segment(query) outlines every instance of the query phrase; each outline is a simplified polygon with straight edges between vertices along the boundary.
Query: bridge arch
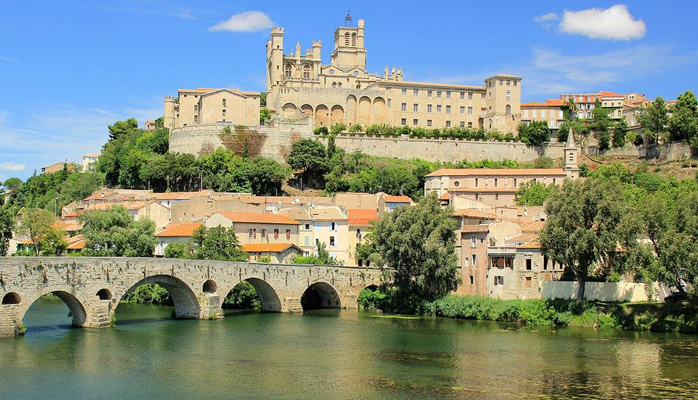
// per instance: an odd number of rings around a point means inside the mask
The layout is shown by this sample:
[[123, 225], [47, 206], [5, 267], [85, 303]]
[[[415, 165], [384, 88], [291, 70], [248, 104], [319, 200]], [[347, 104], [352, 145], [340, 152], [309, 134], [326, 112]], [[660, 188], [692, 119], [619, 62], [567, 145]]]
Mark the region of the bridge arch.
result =
[[249, 283], [255, 290], [259, 298], [261, 304], [259, 309], [263, 312], [283, 312], [281, 300], [276, 289], [263, 279], [254, 276], [245, 278], [229, 287], [225, 288], [219, 293], [222, 295], [221, 302], [241, 283], [244, 282]]
[[201, 309], [199, 302], [195, 293], [191, 286], [182, 280], [173, 276], [167, 275], [152, 275], [141, 280], [131, 285], [127, 291], [121, 294], [117, 300], [117, 304], [113, 311], [118, 307], [118, 303], [125, 294], [144, 284], [151, 283], [155, 283], [165, 288], [168, 292], [174, 304], [175, 310], [175, 318], [180, 319], [195, 319], [200, 317]]
[[101, 289], [96, 293], [96, 295], [99, 299], [100, 300], [111, 300], [113, 296], [111, 291], [109, 289], [105, 288]]
[[72, 327], [82, 327], [86, 325], [87, 315], [85, 304], [89, 304], [83, 296], [72, 287], [51, 287], [37, 292], [32, 296], [20, 302], [17, 312], [17, 325], [22, 324], [25, 316], [27, 312], [36, 301], [41, 297], [48, 294], [52, 294], [65, 303], [69, 310], [72, 317]]
[[319, 281], [308, 286], [301, 297], [301, 305], [304, 311], [327, 308], [341, 308], [342, 306], [338, 292], [331, 284], [323, 281]]
[[208, 279], [210, 280], [205, 281], [203, 285], [202, 289], [204, 293], [210, 293], [212, 294], [217, 292], [218, 287], [215, 281]]
[[20, 304], [21, 302], [21, 297], [18, 293], [14, 292], [9, 292], [3, 297], [2, 302], [3, 305], [14, 304]]

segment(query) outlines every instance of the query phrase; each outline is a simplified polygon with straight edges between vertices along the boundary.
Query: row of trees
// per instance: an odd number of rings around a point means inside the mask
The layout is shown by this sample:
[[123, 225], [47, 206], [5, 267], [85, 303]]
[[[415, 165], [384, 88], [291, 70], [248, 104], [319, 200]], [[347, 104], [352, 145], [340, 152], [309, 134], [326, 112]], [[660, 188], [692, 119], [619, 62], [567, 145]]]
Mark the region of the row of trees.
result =
[[541, 235], [541, 243], [546, 255], [555, 262], [563, 265], [579, 284], [578, 298], [584, 298], [584, 284], [591, 274], [601, 278], [613, 274], [633, 274], [637, 279], [649, 282], [658, 281], [669, 285], [698, 299], [698, 185], [695, 180], [678, 181], [674, 179], [648, 178], [646, 173], [633, 174], [620, 164], [604, 168], [585, 180], [568, 181], [558, 190], [552, 192], [546, 204], [547, 220]]
[[694, 151], [698, 148], [698, 103], [696, 97], [693, 92], [689, 90], [679, 95], [676, 103], [670, 109], [662, 97], [659, 97], [646, 108], [642, 112], [638, 119], [642, 126], [650, 143], [655, 143], [660, 139], [668, 141], [689, 143]]
[[515, 141], [516, 137], [511, 133], [505, 134], [496, 130], [492, 130], [488, 131], [483, 128], [453, 127], [443, 128], [430, 128], [403, 126], [397, 126], [382, 124], [374, 124], [364, 127], [359, 124], [355, 124], [347, 125], [343, 123], [336, 123], [329, 127], [321, 126], [314, 129], [314, 133], [318, 135], [339, 134], [380, 136], [387, 137], [398, 137], [405, 134], [411, 138], [457, 139], [474, 140], [505, 141]]

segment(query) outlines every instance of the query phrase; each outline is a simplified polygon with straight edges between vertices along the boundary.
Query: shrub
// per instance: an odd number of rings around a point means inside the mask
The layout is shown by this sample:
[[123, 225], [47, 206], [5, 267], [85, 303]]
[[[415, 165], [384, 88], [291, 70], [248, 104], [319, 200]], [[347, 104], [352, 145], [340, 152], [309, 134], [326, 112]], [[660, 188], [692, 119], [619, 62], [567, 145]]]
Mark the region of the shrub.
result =
[[329, 132], [328, 128], [325, 126], [319, 126], [321, 127], [316, 127], [313, 132], [315, 133], [313, 134], [320, 135], [320, 134], [325, 135], [329, 133]]

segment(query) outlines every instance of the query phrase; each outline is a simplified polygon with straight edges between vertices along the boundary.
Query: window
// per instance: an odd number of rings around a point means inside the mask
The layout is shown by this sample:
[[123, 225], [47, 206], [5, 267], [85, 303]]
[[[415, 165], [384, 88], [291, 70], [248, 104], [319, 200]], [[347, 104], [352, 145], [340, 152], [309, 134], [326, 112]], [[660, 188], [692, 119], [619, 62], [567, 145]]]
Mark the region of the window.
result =
[[352, 33], [352, 46], [356, 46], [356, 41], [357, 37], [356, 33]]
[[290, 229], [286, 229], [285, 235], [287, 240], [291, 238], [291, 231]]
[[494, 187], [498, 187], [498, 178], [494, 178]]
[[532, 261], [531, 259], [527, 259], [525, 260], [526, 270], [532, 270]]
[[514, 178], [513, 181], [513, 187], [516, 188], [517, 186], [517, 178]]
[[468, 127], [471, 128], [473, 127], [473, 122], [469, 121], [468, 123]]
[[198, 104], [195, 104], [194, 107], [194, 112], [198, 112]]
[[419, 91], [418, 89], [414, 89], [413, 91], [413, 95], [416, 96], [418, 96], [419, 92]]
[[303, 67], [303, 79], [310, 79], [310, 66], [309, 64], [305, 64]]
[[404, 88], [402, 90], [402, 95], [407, 95], [407, 90], [408, 89]]
[[525, 287], [530, 288], [532, 287], [532, 277], [526, 277], [525, 280]]
[[460, 92], [460, 99], [465, 99], [465, 92]]
[[254, 238], [256, 234], [256, 230], [254, 229], [249, 229], [249, 238]]
[[222, 99], [222, 106], [224, 109], [227, 105], [227, 101], [226, 99]]
[[441, 113], [441, 109], [442, 107], [441, 105], [437, 105], [436, 107], [436, 111], [437, 113]]
[[222, 111], [222, 116], [225, 117], [226, 115], [226, 111], [224, 108]]
[[401, 103], [401, 111], [406, 112], [406, 103]]
[[470, 278], [470, 284], [473, 285], [474, 283], [474, 279], [472, 275], [468, 278]]
[[285, 77], [287, 78], [291, 78], [292, 76], [292, 68], [291, 64], [286, 64], [285, 69]]
[[304, 244], [305, 246], [309, 246], [310, 244], [310, 237], [308, 236], [304, 236]]
[[274, 229], [274, 239], [278, 239], [279, 235], [279, 229], [277, 228], [278, 229]]
[[441, 91], [437, 91], [436, 93], [436, 97], [439, 98], [441, 98]]
[[460, 114], [465, 114], [465, 106], [460, 106]]
[[418, 104], [416, 103], [414, 104], [413, 105], [413, 110], [414, 112], [418, 112]]
[[427, 112], [430, 113], [432, 112], [432, 104], [428, 104], [427, 107]]
[[336, 227], [336, 222], [331, 222], [330, 226], [331, 230], [331, 231], [335, 231], [337, 230]]
[[427, 127], [431, 127], [432, 125], [432, 121], [433, 120], [429, 119], [427, 121]]
[[451, 98], [451, 91], [446, 91], [446, 98]]
[[306, 230], [310, 230], [311, 228], [310, 224], [306, 223], [305, 225], [304, 223], [304, 229]]
[[350, 44], [350, 34], [351, 33], [347, 32], [345, 34], [345, 46], [349, 46]]
[[418, 119], [413, 119], [413, 125], [416, 126], [418, 125]]
[[479, 187], [479, 178], [475, 178], [475, 187]]
[[472, 236], [471, 239], [471, 247], [477, 247], [477, 238], [474, 236]]
[[499, 200], [499, 193], [495, 193], [495, 199], [496, 201]]
[[451, 107], [450, 105], [446, 105], [446, 114], [450, 114], [451, 112]]
[[548, 269], [548, 260], [547, 256], [544, 256], [543, 265], [543, 269], [546, 270]]
[[261, 238], [266, 238], [267, 236], [267, 229], [262, 229], [261, 232]]
[[362, 237], [361, 229], [359, 228], [358, 228], [357, 227], [356, 236], [360, 241]]
[[494, 286], [502, 286], [504, 285], [503, 281], [504, 282], [503, 276], [494, 276]]
[[486, 98], [486, 94], [485, 93], [481, 93], [481, 99], [485, 99]]
[[427, 95], [428, 97], [432, 97], [433, 90], [432, 92], [432, 90], [428, 90]]
[[194, 115], [194, 122], [198, 122], [198, 115]]
[[499, 85], [502, 86], [503, 84], [503, 80], [501, 79], [499, 79]]
[[472, 261], [472, 265], [473, 267], [476, 266], [477, 262], [477, 256], [476, 254], [472, 254], [472, 258], [471, 256]]
[[513, 85], [516, 86], [517, 86], [517, 82], [518, 81], [514, 80]]
[[391, 106], [391, 99], [387, 99], [387, 107], [390, 108]]
[[472, 92], [468, 92], [468, 99], [471, 100], [473, 99], [473, 94]]
[[509, 89], [508, 91], [507, 89], [506, 94], [505, 96], [507, 100], [509, 100], [511, 96], [511, 93]]
[[336, 246], [335, 237], [336, 236], [330, 236], [329, 240], [330, 242], [330, 247], [334, 247]]
[[465, 126], [465, 121], [460, 121], [459, 123], [459, 127], [462, 128], [466, 127]]
[[401, 125], [404, 125], [402, 126], [406, 125], [406, 118], [402, 118], [401, 121]]
[[468, 115], [473, 115], [473, 108], [474, 107], [470, 106], [468, 108]]
[[510, 80], [506, 80], [506, 86], [510, 86]]
[[451, 127], [451, 121], [446, 121], [446, 126], [447, 128]]

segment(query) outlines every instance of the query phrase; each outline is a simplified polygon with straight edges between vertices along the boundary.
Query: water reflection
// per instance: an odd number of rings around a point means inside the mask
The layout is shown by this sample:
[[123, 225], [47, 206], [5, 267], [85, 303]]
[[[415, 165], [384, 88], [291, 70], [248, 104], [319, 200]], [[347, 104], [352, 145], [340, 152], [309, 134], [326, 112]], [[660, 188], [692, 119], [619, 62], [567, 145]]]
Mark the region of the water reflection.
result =
[[194, 398], [201, 399], [230, 398], [352, 399], [361, 398], [392, 399], [487, 399], [552, 398], [578, 399], [637, 398], [694, 398], [698, 396], [698, 344], [694, 336], [653, 334], [581, 329], [531, 329], [507, 324], [439, 319], [410, 319], [359, 313], [355, 311], [319, 310], [295, 315], [228, 312], [224, 321], [170, 320], [172, 308], [124, 304], [118, 307], [117, 326], [109, 330], [68, 329], [67, 307], [60, 301], [42, 300], [27, 314], [28, 336], [0, 341], [0, 398]]

